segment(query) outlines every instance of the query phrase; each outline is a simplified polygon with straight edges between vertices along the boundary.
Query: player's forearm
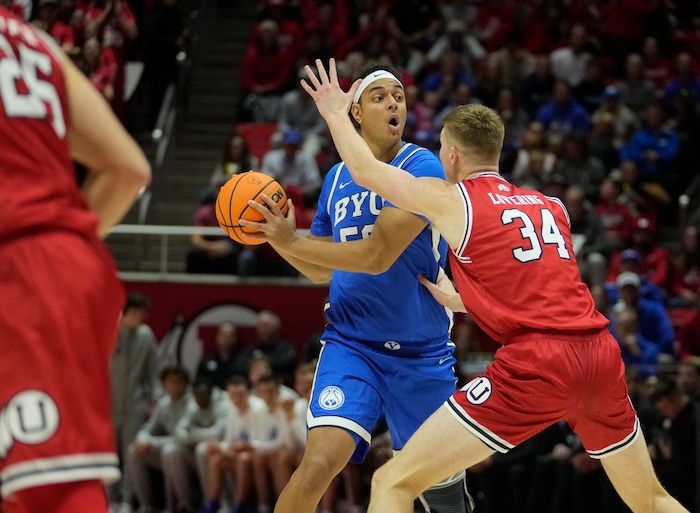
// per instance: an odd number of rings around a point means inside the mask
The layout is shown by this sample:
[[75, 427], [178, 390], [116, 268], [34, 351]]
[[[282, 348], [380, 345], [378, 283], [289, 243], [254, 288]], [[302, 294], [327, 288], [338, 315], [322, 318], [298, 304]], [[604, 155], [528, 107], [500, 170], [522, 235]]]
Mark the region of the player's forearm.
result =
[[376, 274], [384, 271], [381, 260], [372, 256], [377, 253], [367, 239], [339, 243], [322, 240], [315, 240], [304, 237], [297, 237], [283, 248], [275, 248], [280, 252], [303, 263], [315, 265], [327, 269], [361, 273]]
[[98, 235], [103, 239], [111, 228], [119, 223], [138, 197], [140, 189], [148, 182], [139, 176], [125, 177], [108, 173], [91, 174], [83, 186], [83, 193], [89, 206], [99, 217], [98, 228]]
[[295, 257], [281, 250], [276, 248], [277, 252], [291, 265], [313, 283], [325, 283], [331, 280], [333, 270], [322, 266], [307, 262], [301, 259]]

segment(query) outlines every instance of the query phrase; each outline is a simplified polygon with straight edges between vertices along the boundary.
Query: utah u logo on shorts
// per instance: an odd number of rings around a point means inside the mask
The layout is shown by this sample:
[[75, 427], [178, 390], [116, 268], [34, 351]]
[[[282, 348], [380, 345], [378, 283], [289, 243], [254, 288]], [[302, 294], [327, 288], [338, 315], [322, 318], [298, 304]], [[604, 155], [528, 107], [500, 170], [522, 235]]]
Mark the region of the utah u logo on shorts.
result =
[[466, 395], [467, 400], [471, 403], [477, 405], [483, 404], [490, 396], [492, 392], [492, 385], [489, 379], [483, 376], [481, 376], [474, 379], [465, 385], [462, 390]]
[[45, 442], [53, 436], [59, 426], [59, 413], [56, 405], [52, 398], [42, 391], [34, 390], [26, 390], [14, 396], [0, 413], [0, 458], [4, 458], [12, 446], [15, 440], [21, 443], [33, 445]]
[[345, 399], [344, 394], [341, 389], [335, 386], [328, 386], [321, 391], [318, 401], [320, 407], [326, 410], [334, 410], [340, 407], [344, 403]]

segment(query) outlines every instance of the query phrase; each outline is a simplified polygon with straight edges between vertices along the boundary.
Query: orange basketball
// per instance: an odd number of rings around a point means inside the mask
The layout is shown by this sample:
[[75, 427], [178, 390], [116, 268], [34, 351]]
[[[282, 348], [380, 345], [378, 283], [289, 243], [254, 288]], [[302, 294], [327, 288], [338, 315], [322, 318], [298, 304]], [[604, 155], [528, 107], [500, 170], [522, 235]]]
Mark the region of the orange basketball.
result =
[[263, 221], [263, 216], [253, 208], [248, 205], [248, 200], [254, 200], [261, 204], [266, 205], [259, 195], [264, 194], [276, 202], [285, 216], [288, 210], [287, 196], [282, 186], [272, 177], [262, 173], [253, 171], [249, 171], [232, 176], [220, 189], [216, 201], [216, 214], [219, 224], [229, 237], [242, 244], [251, 245], [261, 244], [265, 241], [250, 238], [245, 234], [260, 233], [259, 231], [239, 225], [239, 218], [255, 222]]

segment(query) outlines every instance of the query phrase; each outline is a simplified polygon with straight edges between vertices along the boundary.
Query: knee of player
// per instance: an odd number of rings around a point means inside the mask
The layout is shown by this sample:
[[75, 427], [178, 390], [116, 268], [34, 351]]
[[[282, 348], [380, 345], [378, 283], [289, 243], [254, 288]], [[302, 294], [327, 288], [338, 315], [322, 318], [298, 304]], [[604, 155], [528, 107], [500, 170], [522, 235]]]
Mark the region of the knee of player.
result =
[[391, 465], [385, 464], [376, 470], [372, 477], [371, 484], [371, 488], [374, 494], [379, 494], [390, 490], [394, 492], [414, 498], [418, 496], [423, 490], [413, 484], [410, 479], [399, 479], [397, 474], [391, 470]]
[[312, 453], [305, 453], [299, 466], [296, 472], [300, 475], [302, 486], [311, 489], [315, 489], [319, 487], [325, 488], [330, 481], [340, 472], [347, 463], [346, 461], [339, 461], [332, 454]]

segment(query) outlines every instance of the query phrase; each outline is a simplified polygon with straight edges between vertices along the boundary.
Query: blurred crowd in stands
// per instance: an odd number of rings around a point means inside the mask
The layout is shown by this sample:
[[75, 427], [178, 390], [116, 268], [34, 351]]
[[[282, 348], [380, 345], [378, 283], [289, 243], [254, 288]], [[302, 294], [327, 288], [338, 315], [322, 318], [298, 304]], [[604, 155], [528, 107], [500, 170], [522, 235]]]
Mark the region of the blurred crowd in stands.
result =
[[[186, 46], [188, 34], [175, 0], [3, 0], [0, 4], [17, 15], [47, 32], [66, 55], [73, 60], [110, 104], [119, 118], [124, 120], [127, 82], [139, 83], [142, 72], [150, 85], [148, 122], [153, 126], [167, 85], [176, 81], [177, 73], [176, 55]], [[144, 64], [134, 68], [132, 77], [127, 80], [127, 60]]]

